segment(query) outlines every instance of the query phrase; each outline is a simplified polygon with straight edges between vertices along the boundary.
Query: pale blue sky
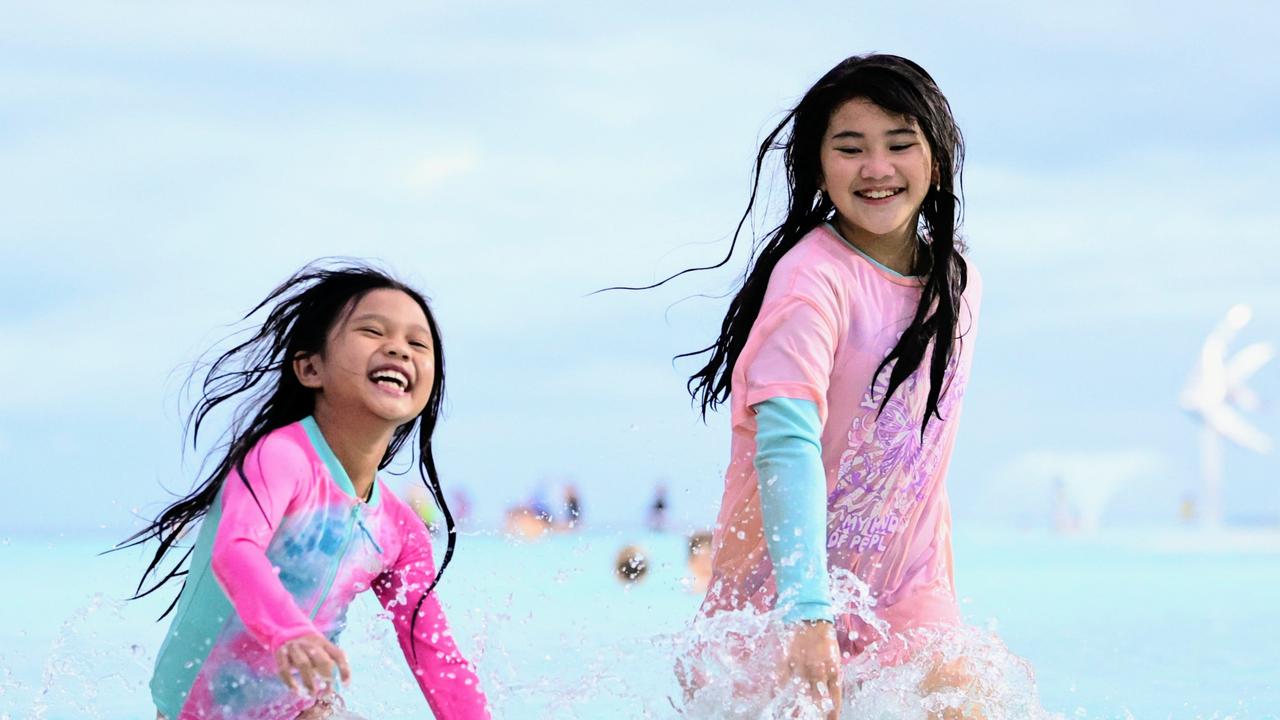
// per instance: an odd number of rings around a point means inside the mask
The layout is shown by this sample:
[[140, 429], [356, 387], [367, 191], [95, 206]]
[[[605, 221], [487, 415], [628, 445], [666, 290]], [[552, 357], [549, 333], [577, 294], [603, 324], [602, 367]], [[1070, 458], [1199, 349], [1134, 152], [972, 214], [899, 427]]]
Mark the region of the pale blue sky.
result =
[[[1048, 512], [1049, 476], [1062, 468], [1120, 480], [1109, 523], [1165, 520], [1197, 482], [1194, 426], [1175, 406], [1201, 338], [1233, 302], [1253, 303], [1256, 318], [1240, 340], [1280, 340], [1280, 208], [1275, 191], [1280, 160], [1280, 54], [1272, 36], [1280, 15], [1271, 3], [968, 3], [943, 9], [938, 3], [522, 4], [381, 3], [377, 8], [293, 3], [184, 6], [138, 3], [3, 4], [0, 49], [0, 457], [9, 478], [0, 521], [4, 533], [50, 528], [125, 530], [161, 507], [161, 484], [185, 489], [198, 456], [178, 465], [180, 370], [280, 279], [311, 258], [336, 254], [380, 258], [431, 295], [445, 331], [451, 399], [438, 444], [445, 484], [467, 487], [486, 526], [543, 478], [574, 477], [591, 521], [638, 524], [656, 478], [668, 477], [682, 523], [709, 524], [719, 497], [729, 434], [722, 417], [700, 426], [682, 390], [690, 364], [670, 365], [673, 354], [709, 343], [725, 301], [682, 297], [725, 292], [740, 268], [686, 278], [658, 291], [584, 296], [600, 286], [644, 282], [718, 257], [747, 196], [750, 163], [759, 138], [819, 75], [846, 55], [877, 50], [907, 55], [926, 66], [948, 95], [968, 140], [966, 233], [987, 288], [975, 370], [950, 480], [958, 524], [1041, 522]], [[1280, 517], [1280, 458], [1226, 452], [1229, 514]], [[1252, 384], [1271, 404], [1252, 419], [1280, 440], [1280, 366], [1272, 364]]]

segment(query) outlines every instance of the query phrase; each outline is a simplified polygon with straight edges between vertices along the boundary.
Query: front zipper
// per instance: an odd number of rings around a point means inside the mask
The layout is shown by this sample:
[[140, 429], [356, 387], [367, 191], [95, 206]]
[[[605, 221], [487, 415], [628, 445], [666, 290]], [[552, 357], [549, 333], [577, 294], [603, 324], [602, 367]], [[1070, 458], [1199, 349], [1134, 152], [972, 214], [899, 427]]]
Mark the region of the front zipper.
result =
[[359, 526], [366, 538], [373, 547], [379, 557], [383, 555], [384, 552], [365, 523], [362, 517], [358, 517], [357, 522]]
[[310, 619], [314, 621], [316, 616], [327, 598], [351, 543], [354, 533], [354, 529], [358, 520], [360, 506], [356, 504], [352, 509], [349, 523], [342, 549], [332, 567], [324, 588], [310, 615]]

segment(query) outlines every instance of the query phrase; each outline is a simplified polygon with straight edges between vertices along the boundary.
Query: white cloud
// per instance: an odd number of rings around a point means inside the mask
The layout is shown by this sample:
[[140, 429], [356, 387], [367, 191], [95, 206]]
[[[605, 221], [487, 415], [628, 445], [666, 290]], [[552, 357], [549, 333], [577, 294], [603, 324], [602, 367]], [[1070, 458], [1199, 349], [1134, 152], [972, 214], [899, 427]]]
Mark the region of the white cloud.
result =
[[469, 149], [450, 150], [437, 155], [424, 157], [413, 164], [408, 172], [408, 182], [411, 187], [421, 190], [430, 190], [447, 181], [470, 172], [476, 167], [478, 160], [476, 152]]
[[[1215, 150], [1212, 167], [1201, 165], [1206, 159], [1183, 149], [1134, 150], [1068, 169], [974, 165], [969, 174], [966, 232], [970, 242], [970, 254], [987, 279], [988, 299], [1005, 297], [1005, 314], [1018, 327], [1055, 325], [1079, 328], [1110, 322], [1190, 320], [1199, 323], [1238, 302], [1250, 302], [1261, 316], [1280, 317], [1280, 287], [1274, 283], [1274, 267], [1279, 267], [1280, 207], [1269, 201], [1272, 169], [1280, 160], [1280, 144], [1243, 150]], [[1227, 177], [1230, 190], [1206, 194], [1206, 177]]]

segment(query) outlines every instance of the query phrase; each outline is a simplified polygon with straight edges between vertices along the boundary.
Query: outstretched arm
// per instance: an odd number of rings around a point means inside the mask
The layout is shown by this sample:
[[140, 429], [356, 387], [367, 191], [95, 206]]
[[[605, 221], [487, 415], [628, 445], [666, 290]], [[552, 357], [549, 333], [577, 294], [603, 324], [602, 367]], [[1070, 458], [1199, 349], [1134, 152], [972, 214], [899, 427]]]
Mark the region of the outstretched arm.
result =
[[380, 602], [390, 613], [401, 647], [422, 692], [436, 717], [441, 720], [482, 720], [490, 718], [487, 703], [474, 668], [462, 655], [455, 643], [436, 593], [424, 594], [435, 575], [429, 536], [425, 527], [415, 515], [407, 514], [399, 520], [406, 529], [405, 542], [395, 566], [375, 579], [373, 587]]

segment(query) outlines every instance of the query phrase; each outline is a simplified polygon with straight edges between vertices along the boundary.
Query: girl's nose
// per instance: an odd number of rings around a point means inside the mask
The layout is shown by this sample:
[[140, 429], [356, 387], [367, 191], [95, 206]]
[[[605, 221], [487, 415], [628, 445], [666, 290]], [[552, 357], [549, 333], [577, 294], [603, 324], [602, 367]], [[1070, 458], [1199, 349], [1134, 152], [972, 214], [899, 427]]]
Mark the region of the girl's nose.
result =
[[876, 179], [891, 176], [893, 173], [893, 166], [884, 155], [873, 153], [868, 156], [861, 170], [861, 177], [864, 179]]

